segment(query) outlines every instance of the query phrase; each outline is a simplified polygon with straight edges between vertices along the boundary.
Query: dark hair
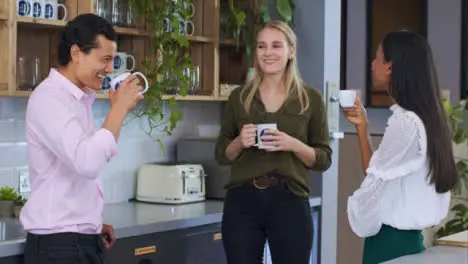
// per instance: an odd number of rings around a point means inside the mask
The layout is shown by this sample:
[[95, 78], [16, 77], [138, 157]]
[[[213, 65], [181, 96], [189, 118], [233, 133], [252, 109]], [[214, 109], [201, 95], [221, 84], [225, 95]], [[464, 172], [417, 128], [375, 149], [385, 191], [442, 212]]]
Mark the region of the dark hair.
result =
[[429, 167], [430, 183], [435, 184], [435, 188], [438, 193], [444, 193], [451, 190], [458, 182], [458, 174], [454, 159], [452, 143], [452, 135], [441, 100], [437, 75], [434, 64], [431, 49], [426, 40], [418, 34], [405, 30], [388, 33], [384, 38], [382, 42], [383, 54], [386, 62], [391, 62], [391, 76], [389, 92], [399, 106], [407, 110], [412, 111], [417, 114], [424, 124], [427, 136], [427, 147]]
[[61, 66], [65, 66], [71, 61], [70, 47], [76, 43], [82, 52], [89, 53], [91, 49], [96, 48], [96, 38], [98, 35], [102, 35], [109, 40], [116, 41], [117, 37], [112, 25], [102, 18], [94, 14], [82, 14], [67, 23], [61, 34], [61, 38], [58, 47], [58, 62]]

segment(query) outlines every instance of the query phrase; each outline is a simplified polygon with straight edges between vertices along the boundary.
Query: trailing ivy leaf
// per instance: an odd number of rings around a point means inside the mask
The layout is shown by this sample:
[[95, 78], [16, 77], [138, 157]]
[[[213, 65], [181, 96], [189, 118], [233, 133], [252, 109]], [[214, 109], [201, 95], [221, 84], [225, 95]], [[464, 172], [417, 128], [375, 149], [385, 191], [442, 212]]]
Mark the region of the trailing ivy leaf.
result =
[[159, 138], [157, 139], [156, 140], [156, 141], [158, 144], [161, 150], [161, 152], [162, 156], [166, 156], [165, 146], [164, 145], [161, 139]]
[[292, 20], [293, 10], [292, 12], [291, 6], [289, 2], [289, 0], [276, 0], [276, 8], [278, 12], [282, 17], [286, 23], [290, 23]]
[[289, 0], [290, 4], [293, 10], [294, 8], [295, 10], [296, 4], [296, 0]]
[[189, 42], [187, 38], [184, 36], [179, 35], [175, 34], [174, 35], [173, 33], [172, 38], [176, 40], [180, 46], [185, 46], [183, 47], [189, 46]]
[[267, 6], [264, 2], [259, 8], [259, 12], [261, 20], [261, 23], [265, 24], [269, 21], [271, 20], [270, 15], [269, 15]]

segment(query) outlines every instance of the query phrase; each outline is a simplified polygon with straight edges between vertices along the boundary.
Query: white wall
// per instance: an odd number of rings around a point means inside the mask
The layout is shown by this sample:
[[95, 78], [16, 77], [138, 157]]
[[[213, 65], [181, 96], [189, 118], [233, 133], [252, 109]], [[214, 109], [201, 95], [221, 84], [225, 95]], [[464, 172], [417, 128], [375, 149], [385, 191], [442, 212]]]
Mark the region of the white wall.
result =
[[[158, 144], [141, 131], [139, 120], [134, 120], [123, 128], [118, 146], [118, 153], [105, 168], [102, 173], [105, 197], [106, 202], [122, 202], [134, 197], [135, 179], [136, 169], [143, 163], [174, 160], [174, 145], [178, 138], [197, 135], [197, 124], [219, 124], [221, 103], [215, 102], [184, 102], [179, 104], [184, 112], [184, 120], [179, 124], [171, 137], [167, 136], [162, 137], [167, 150], [166, 155], [162, 155]], [[27, 98], [0, 98], [0, 188], [6, 185], [16, 188], [18, 187], [18, 169], [27, 165], [27, 146], [25, 142], [24, 123]], [[109, 101], [97, 100], [93, 108], [97, 127], [101, 125], [109, 108]]]

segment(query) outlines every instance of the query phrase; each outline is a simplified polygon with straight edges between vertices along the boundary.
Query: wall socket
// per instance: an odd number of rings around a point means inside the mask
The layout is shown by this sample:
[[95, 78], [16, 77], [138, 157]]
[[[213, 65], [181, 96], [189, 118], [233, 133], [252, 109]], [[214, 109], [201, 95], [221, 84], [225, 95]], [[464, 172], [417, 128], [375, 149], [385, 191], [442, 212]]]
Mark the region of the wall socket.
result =
[[30, 188], [28, 171], [26, 170], [20, 170], [19, 173], [19, 192], [22, 193], [28, 193], [30, 192]]

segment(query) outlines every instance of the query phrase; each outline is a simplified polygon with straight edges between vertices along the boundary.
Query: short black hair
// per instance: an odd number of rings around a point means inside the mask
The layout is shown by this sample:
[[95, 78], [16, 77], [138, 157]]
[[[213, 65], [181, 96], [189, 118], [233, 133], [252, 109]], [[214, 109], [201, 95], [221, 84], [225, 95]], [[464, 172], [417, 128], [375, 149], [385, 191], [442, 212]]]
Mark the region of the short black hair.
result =
[[101, 17], [91, 13], [79, 15], [67, 23], [61, 34], [61, 38], [58, 47], [58, 62], [60, 66], [67, 66], [71, 59], [70, 49], [72, 45], [76, 44], [82, 52], [88, 53], [92, 49], [96, 47], [96, 39], [98, 35], [102, 35], [109, 40], [116, 41], [117, 37], [116, 33], [111, 24]]
[[458, 174], [453, 153], [452, 144], [452, 135], [441, 100], [438, 79], [430, 46], [423, 37], [413, 32], [405, 30], [400, 30], [389, 33], [385, 36], [382, 42], [382, 46], [384, 57], [386, 62], [391, 62], [391, 79], [389, 91], [396, 103], [405, 109], [415, 112], [423, 122], [426, 130], [427, 138], [427, 150], [430, 172], [431, 173], [430, 182], [434, 184], [435, 188], [438, 193], [445, 193], [455, 187], [458, 181]]

